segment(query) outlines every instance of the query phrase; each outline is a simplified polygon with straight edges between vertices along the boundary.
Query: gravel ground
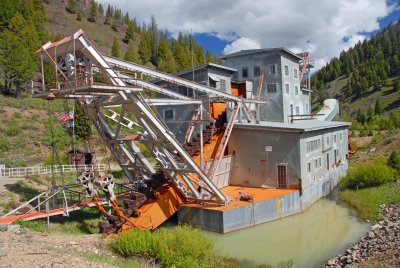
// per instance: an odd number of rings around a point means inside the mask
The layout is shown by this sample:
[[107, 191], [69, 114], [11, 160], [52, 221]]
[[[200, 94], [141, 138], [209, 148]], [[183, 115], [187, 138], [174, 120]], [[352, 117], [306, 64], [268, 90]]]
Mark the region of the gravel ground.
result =
[[0, 232], [0, 267], [28, 267], [32, 268], [37, 267], [114, 267], [110, 265], [89, 261], [79, 255], [79, 253], [91, 253], [104, 255], [108, 255], [113, 258], [112, 253], [105, 249], [103, 238], [99, 235], [80, 235], [52, 234], [37, 233], [25, 229], [21, 229], [15, 233], [11, 232]]
[[365, 267], [400, 267], [400, 204], [395, 205], [381, 205], [380, 208], [384, 219], [380, 221], [372, 226], [369, 232], [358, 242], [348, 248], [345, 253], [342, 254], [327, 262], [326, 267], [354, 267], [358, 268]]

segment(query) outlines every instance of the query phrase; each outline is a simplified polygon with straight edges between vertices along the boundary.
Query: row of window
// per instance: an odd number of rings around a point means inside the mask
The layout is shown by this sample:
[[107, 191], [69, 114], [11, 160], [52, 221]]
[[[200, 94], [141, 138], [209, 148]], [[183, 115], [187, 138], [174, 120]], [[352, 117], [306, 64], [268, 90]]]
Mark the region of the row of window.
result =
[[316, 170], [320, 168], [321, 168], [322, 164], [322, 160], [320, 156], [319, 158], [317, 158], [311, 161], [312, 162], [307, 162], [307, 172], [310, 173], [311, 171], [311, 163], [314, 162], [314, 167]]
[[[293, 76], [294, 78], [298, 78], [298, 71], [295, 67], [293, 70]], [[289, 68], [286, 64], [285, 67], [285, 75], [289, 75]]]
[[321, 139], [317, 139], [310, 141], [306, 142], [306, 152], [308, 153], [316, 151], [320, 149], [321, 149]]
[[[306, 142], [306, 152], [308, 153], [321, 149], [321, 139], [317, 139], [315, 140], [314, 140]], [[333, 138], [333, 143], [336, 143], [337, 141], [337, 137], [338, 135], [341, 142], [343, 137], [341, 132], [339, 135], [334, 133]], [[331, 137], [327, 136], [325, 141], [325, 145], [328, 146], [330, 145], [330, 138]]]
[[[290, 86], [289, 84], [285, 84], [285, 92], [288, 94], [290, 94]], [[297, 95], [299, 94], [299, 88], [296, 84], [294, 87], [295, 91], [294, 89], [294, 94]]]
[[[268, 70], [268, 74], [271, 75], [276, 75], [277, 73], [277, 65], [275, 64], [270, 64]], [[259, 66], [254, 66], [253, 69], [253, 73], [254, 77], [260, 76], [261, 74], [261, 67]], [[242, 70], [242, 78], [248, 78], [249, 76], [249, 71], [248, 67], [243, 67]], [[294, 78], [298, 78], [298, 71], [295, 67], [293, 70], [293, 76]], [[289, 75], [289, 68], [286, 64], [285, 67], [285, 75]]]

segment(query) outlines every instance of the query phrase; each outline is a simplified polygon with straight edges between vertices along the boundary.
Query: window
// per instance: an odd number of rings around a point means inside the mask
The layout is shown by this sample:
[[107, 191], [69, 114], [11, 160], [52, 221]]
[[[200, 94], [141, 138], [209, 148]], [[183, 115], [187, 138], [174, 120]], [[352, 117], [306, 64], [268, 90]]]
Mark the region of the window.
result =
[[340, 133], [340, 142], [342, 139], [342, 133]]
[[287, 167], [287, 163], [282, 163], [277, 165], [277, 171], [278, 177], [277, 188], [287, 188], [288, 184], [288, 176]]
[[334, 152], [334, 163], [336, 164], [338, 161], [339, 152], [338, 149], [335, 149]]
[[309, 112], [309, 105], [307, 102], [305, 107], [307, 108], [305, 108], [306, 112], [304, 113], [308, 114]]
[[310, 173], [311, 171], [311, 164], [309, 161], [307, 164], [307, 172]]
[[329, 157], [329, 153], [327, 153], [326, 156], [326, 162], [327, 160], [326, 165], [328, 171], [330, 168]]
[[220, 81], [220, 90], [225, 92], [226, 90], [226, 81], [222, 79]]
[[290, 92], [289, 84], [285, 84], [286, 92], [288, 95]]
[[170, 109], [166, 109], [165, 111], [164, 109], [164, 119], [167, 120], [173, 120], [174, 118], [174, 110]]
[[297, 69], [294, 69], [294, 78], [298, 78], [298, 76]]
[[306, 152], [308, 153], [316, 151], [320, 149], [321, 149], [321, 140], [319, 139], [314, 139], [316, 140], [307, 141], [306, 144]]
[[277, 65], [273, 64], [269, 66], [269, 74], [271, 74], [275, 75], [276, 73], [276, 66]]
[[299, 115], [300, 114], [299, 107], [300, 106], [296, 106], [296, 115]]
[[242, 78], [247, 78], [248, 76], [248, 69], [249, 68], [245, 67], [243, 68], [242, 69]]
[[276, 93], [277, 91], [277, 85], [275, 84], [267, 84], [267, 92], [272, 93]]
[[315, 169], [319, 168], [318, 167], [318, 159], [315, 159], [314, 162]]
[[337, 142], [337, 138], [335, 133], [334, 138], [334, 143], [336, 143]]
[[295, 86], [295, 95], [298, 95], [299, 93], [299, 91], [298, 86]]
[[329, 137], [327, 137], [326, 140], [326, 144], [329, 145]]
[[319, 164], [319, 169], [322, 165], [322, 160], [321, 156], [318, 160]]
[[260, 72], [261, 74], [260, 70], [260, 66], [254, 66], [254, 77], [259, 76], [260, 76]]
[[286, 64], [285, 67], [285, 75], [289, 75], [289, 68]]

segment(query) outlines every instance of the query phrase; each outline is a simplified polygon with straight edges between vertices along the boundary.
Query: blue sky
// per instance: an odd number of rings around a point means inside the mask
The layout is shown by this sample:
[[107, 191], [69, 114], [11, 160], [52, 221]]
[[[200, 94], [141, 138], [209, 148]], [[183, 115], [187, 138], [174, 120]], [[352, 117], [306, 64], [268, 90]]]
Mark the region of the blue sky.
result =
[[286, 0], [217, 0], [188, 1], [184, 0], [169, 0], [167, 5], [164, 0], [98, 0], [104, 4], [110, 4], [128, 12], [140, 22], [149, 20], [150, 16], [154, 15], [160, 29], [166, 29], [174, 35], [180, 32], [190, 33], [192, 30], [197, 41], [215, 54], [221, 53], [226, 54], [245, 49], [276, 47], [285, 47], [296, 53], [306, 51], [310, 52], [315, 61], [317, 68], [323, 66], [333, 57], [338, 56], [340, 52], [367, 38], [392, 22], [400, 19], [399, 0]]

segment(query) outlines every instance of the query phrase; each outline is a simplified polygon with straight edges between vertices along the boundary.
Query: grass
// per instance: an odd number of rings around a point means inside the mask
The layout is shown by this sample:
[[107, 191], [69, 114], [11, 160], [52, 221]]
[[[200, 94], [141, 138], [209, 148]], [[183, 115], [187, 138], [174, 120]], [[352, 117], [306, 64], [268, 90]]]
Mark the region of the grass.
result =
[[346, 190], [339, 192], [339, 196], [340, 200], [346, 202], [350, 206], [354, 208], [359, 212], [359, 216], [364, 219], [369, 220], [376, 221], [381, 219], [379, 212], [379, 205], [384, 204], [391, 204], [400, 202], [400, 186], [398, 182], [393, 184], [387, 184], [377, 187], [368, 188], [359, 190]]
[[[145, 262], [134, 258], [128, 259], [112, 256], [113, 257], [101, 255], [93, 253], [79, 253], [78, 256], [79, 256], [90, 261], [101, 263], [110, 264], [110, 265], [122, 268], [129, 267], [147, 267], [142, 263]], [[152, 267], [150, 264], [147, 266]]]
[[153, 232], [138, 230], [133, 230], [121, 235], [117, 238], [109, 243], [109, 247], [116, 253], [125, 258], [138, 257], [149, 259], [155, 259], [161, 266], [169, 267], [243, 267], [248, 263], [218, 255], [215, 251], [212, 239], [203, 234], [200, 230], [194, 229], [184, 226], [179, 226], [175, 228], [160, 228]]
[[[18, 98], [8, 97], [7, 97], [0, 95], [0, 106], [12, 106], [10, 107], [18, 108], [23, 110], [34, 109], [39, 110], [43, 110], [47, 111], [48, 109], [48, 101], [41, 99], [37, 98], [33, 98], [30, 96], [23, 96]], [[56, 100], [51, 103], [51, 108], [52, 112], [62, 112], [63, 110], [63, 105], [61, 100]]]
[[59, 216], [50, 218], [50, 225], [48, 228], [46, 220], [22, 221], [18, 221], [17, 224], [34, 231], [45, 233], [62, 233], [79, 235], [82, 234], [94, 234], [99, 232], [98, 224], [100, 220], [100, 214], [98, 210], [94, 208], [85, 208], [79, 211], [75, 211], [70, 213], [70, 217]]

